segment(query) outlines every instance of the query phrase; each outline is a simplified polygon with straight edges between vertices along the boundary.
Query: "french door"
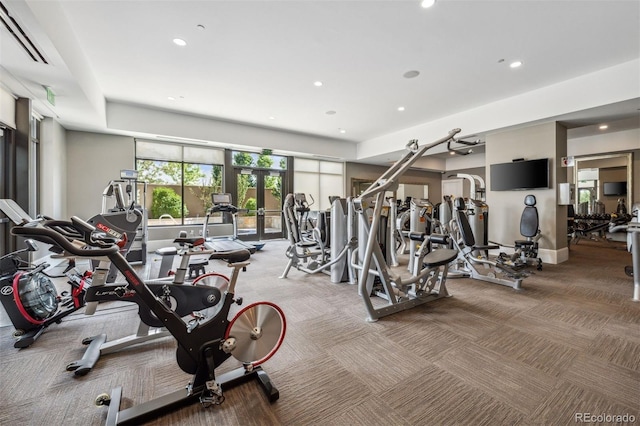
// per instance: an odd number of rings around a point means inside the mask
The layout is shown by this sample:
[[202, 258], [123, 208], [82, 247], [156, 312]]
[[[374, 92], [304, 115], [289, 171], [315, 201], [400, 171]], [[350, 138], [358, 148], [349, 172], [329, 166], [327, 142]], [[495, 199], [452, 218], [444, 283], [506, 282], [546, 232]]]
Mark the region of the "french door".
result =
[[273, 171], [245, 168], [235, 168], [236, 185], [234, 199], [238, 208], [241, 209], [238, 215], [238, 236], [244, 240], [259, 240], [281, 238], [283, 237], [282, 221], [283, 185], [285, 181], [285, 171]]

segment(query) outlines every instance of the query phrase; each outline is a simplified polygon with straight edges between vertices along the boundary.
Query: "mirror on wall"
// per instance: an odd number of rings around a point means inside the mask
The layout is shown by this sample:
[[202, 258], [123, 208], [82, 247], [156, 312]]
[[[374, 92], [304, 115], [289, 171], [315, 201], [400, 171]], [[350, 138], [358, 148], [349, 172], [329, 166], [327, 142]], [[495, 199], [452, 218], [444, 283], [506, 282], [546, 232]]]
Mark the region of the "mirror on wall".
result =
[[632, 153], [612, 154], [574, 158], [574, 203], [576, 213], [585, 215], [611, 213], [616, 212], [622, 199], [628, 211], [633, 203], [632, 196], [633, 192], [632, 183]]

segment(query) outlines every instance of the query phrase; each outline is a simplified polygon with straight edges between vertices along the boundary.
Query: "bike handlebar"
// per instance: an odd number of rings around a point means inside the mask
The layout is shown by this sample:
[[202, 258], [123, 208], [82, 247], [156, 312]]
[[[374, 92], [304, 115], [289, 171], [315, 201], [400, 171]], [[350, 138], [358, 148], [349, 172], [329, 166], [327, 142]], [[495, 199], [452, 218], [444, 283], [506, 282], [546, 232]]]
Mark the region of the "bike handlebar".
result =
[[98, 241], [92, 238], [92, 233], [96, 231], [96, 228], [79, 218], [74, 216], [70, 221], [50, 220], [39, 223], [34, 222], [21, 226], [12, 227], [11, 231], [12, 235], [26, 236], [45, 243], [54, 245], [59, 247], [75, 256], [84, 257], [95, 257], [108, 256], [119, 252], [119, 247], [115, 244]]

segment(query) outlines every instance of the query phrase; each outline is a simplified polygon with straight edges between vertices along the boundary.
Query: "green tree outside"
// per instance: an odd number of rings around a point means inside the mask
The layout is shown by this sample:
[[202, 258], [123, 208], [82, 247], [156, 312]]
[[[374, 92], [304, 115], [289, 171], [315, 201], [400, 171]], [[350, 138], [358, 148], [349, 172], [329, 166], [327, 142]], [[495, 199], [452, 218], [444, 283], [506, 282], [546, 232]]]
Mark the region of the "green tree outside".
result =
[[[245, 204], [246, 196], [247, 192], [250, 187], [255, 187], [255, 176], [249, 175], [239, 174], [237, 181], [237, 195], [238, 199], [235, 204], [240, 208], [246, 207]], [[235, 165], [242, 166], [246, 166], [250, 167], [254, 165], [253, 158], [249, 153], [243, 152], [237, 152], [234, 156], [233, 160]]]
[[151, 209], [151, 218], [156, 219], [162, 215], [167, 214], [174, 218], [178, 218], [182, 217], [183, 212], [188, 216], [188, 209], [182, 204], [182, 199], [173, 189], [165, 187], [158, 187], [153, 190], [153, 195]]

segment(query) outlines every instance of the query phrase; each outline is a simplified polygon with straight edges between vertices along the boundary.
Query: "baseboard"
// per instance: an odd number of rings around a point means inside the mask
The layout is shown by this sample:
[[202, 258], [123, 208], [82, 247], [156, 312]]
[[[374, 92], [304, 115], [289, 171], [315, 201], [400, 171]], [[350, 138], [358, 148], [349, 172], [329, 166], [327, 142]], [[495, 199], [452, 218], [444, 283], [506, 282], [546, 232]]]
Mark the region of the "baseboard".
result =
[[569, 258], [569, 251], [568, 247], [564, 247], [557, 250], [545, 249], [539, 249], [538, 253], [543, 262], [543, 263], [556, 264], [566, 262]]

